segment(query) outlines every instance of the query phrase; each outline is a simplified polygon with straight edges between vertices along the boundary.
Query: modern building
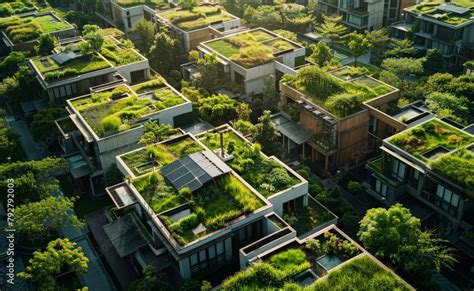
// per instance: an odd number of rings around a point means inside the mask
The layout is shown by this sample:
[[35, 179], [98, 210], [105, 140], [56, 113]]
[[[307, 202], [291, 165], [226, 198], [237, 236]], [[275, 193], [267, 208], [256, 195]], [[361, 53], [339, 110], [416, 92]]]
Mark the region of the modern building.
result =
[[53, 55], [45, 56], [41, 56], [30, 59], [29, 64], [36, 78], [47, 94], [51, 103], [60, 104], [64, 104], [66, 99], [84, 95], [90, 92], [90, 88], [96, 86], [114, 81], [118, 74], [125, 79], [128, 84], [141, 82], [150, 78], [150, 70], [148, 60], [136, 50], [130, 47], [126, 40], [117, 38], [111, 35], [107, 35], [100, 52], [83, 54], [79, 46], [85, 41], [81, 37], [64, 40]]
[[[296, 42], [287, 39], [277, 34], [262, 28], [257, 28], [251, 30], [237, 33], [200, 43], [198, 49], [201, 55], [210, 54], [216, 54], [219, 61], [219, 71], [222, 79], [238, 85], [245, 94], [249, 96], [262, 93], [265, 87], [264, 80], [270, 75], [284, 74], [296, 67], [303, 65], [305, 62], [305, 48]], [[185, 67], [184, 77], [192, 80], [192, 73]], [[258, 56], [252, 54], [258, 54]]]
[[[38, 42], [38, 37], [43, 34], [48, 34], [52, 35], [58, 39], [73, 37], [76, 31], [74, 27], [65, 20], [60, 18], [52, 12], [37, 12], [33, 11], [31, 12], [25, 13], [3, 18], [0, 21], [0, 31], [1, 37], [0, 46], [0, 50], [3, 54], [7, 54], [13, 51], [33, 51]], [[9, 3], [1, 3], [5, 5]]]
[[325, 175], [345, 165], [362, 161], [368, 153], [377, 148], [383, 138], [391, 135], [396, 131], [405, 129], [406, 125], [387, 114], [397, 103], [399, 96], [399, 90], [368, 75], [366, 71], [351, 67], [344, 67], [325, 73], [315, 66], [306, 66], [282, 78], [280, 88], [284, 112], [273, 116], [273, 122], [282, 135], [282, 143], [289, 152], [294, 151], [300, 154], [305, 158], [319, 164]]
[[461, 67], [465, 61], [474, 59], [474, 3], [467, 1], [459, 1], [453, 0], [448, 3], [432, 2], [423, 3], [404, 9], [404, 18], [401, 22], [395, 23], [391, 26], [391, 37], [398, 39], [404, 39], [408, 38], [413, 40], [415, 47], [421, 50], [434, 49], [439, 49], [444, 56], [447, 64]]
[[179, 8], [175, 8], [162, 11], [156, 13], [156, 17], [159, 27], [167, 27], [171, 36], [181, 42], [185, 52], [195, 48], [201, 43], [223, 35], [241, 27], [240, 19], [224, 10], [222, 7], [212, 3], [206, 3], [194, 8], [190, 11]]
[[[109, 233], [109, 238], [122, 257], [130, 259], [139, 270], [149, 262], [156, 266], [159, 272], [170, 267], [184, 279], [196, 278], [233, 263], [237, 267], [246, 263], [240, 259], [239, 250], [257, 241], [275, 245], [297, 236], [295, 229], [279, 217], [310, 207], [316, 207], [314, 211], [322, 216], [317, 225], [304, 235], [308, 235], [337, 222], [337, 217], [308, 195], [308, 182], [294, 171], [274, 157], [267, 157], [237, 132], [227, 125], [196, 136], [186, 133], [156, 144], [140, 148], [117, 157], [117, 166], [124, 176], [129, 177], [124, 182], [106, 189], [115, 205], [115, 218], [103, 227], [107, 233], [111, 225], [123, 225], [128, 216], [132, 215], [142, 238], [130, 241], [130, 231]], [[288, 178], [279, 182], [268, 180], [271, 172], [277, 172]], [[252, 155], [254, 163], [245, 165], [241, 155]], [[255, 249], [252, 254], [256, 255], [260, 252]], [[124, 241], [132, 242], [125, 246]]]
[[192, 103], [164, 81], [160, 76], [149, 81], [131, 86], [127, 85], [124, 80], [112, 82], [91, 88], [91, 94], [67, 100], [67, 108], [70, 114], [68, 117], [55, 121], [61, 134], [60, 144], [64, 152], [64, 156], [69, 163], [72, 177], [79, 188], [89, 190], [94, 196], [103, 193], [105, 186], [104, 175], [115, 162], [115, 156], [139, 147], [138, 143], [144, 132], [143, 124], [149, 120], [156, 120], [160, 123], [178, 126], [185, 124], [192, 114]]

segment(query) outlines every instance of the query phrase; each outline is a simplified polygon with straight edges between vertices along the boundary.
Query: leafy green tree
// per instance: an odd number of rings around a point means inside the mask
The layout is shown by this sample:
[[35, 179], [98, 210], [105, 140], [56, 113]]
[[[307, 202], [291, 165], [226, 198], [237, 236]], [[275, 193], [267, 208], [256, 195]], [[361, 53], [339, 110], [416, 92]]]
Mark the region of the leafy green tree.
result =
[[426, 98], [425, 102], [429, 109], [436, 114], [442, 117], [446, 117], [451, 119], [462, 124], [469, 124], [466, 117], [469, 115], [469, 111], [467, 105], [469, 102], [466, 97], [461, 96], [459, 97], [449, 93], [431, 92]]
[[359, 182], [355, 181], [349, 181], [347, 185], [347, 189], [350, 193], [355, 194], [361, 191], [362, 190], [362, 186]]
[[333, 51], [326, 43], [321, 41], [322, 42], [319, 42], [315, 45], [311, 45], [312, 54], [311, 55], [311, 59], [316, 62], [318, 66], [323, 67], [325, 66], [334, 59], [334, 55]]
[[198, 100], [207, 96], [207, 92], [206, 92], [202, 89], [201, 89], [194, 87], [184, 87], [181, 89], [181, 93], [188, 99], [193, 103], [193, 106], [197, 106], [197, 104]]
[[271, 111], [266, 110], [262, 113], [264, 114], [258, 118], [258, 123], [254, 126], [252, 135], [255, 141], [260, 144], [265, 152], [271, 153], [275, 153], [274, 151], [279, 140], [280, 134], [273, 123], [271, 121]]
[[24, 162], [20, 161], [7, 164], [0, 164], [0, 188], [5, 194], [7, 189], [7, 180], [14, 176], [15, 181], [15, 188], [18, 194], [15, 198], [16, 205], [20, 205], [29, 202], [37, 201], [50, 195], [54, 191], [59, 191], [59, 186], [58, 181], [52, 177], [60, 174], [64, 174], [69, 168], [68, 163], [63, 158], [47, 158], [37, 161], [30, 161]]
[[22, 146], [18, 144], [17, 137], [10, 129], [10, 128], [6, 126], [4, 118], [4, 114], [3, 110], [0, 110], [0, 163], [4, 163], [8, 161], [8, 158], [14, 159], [13, 155], [15, 151], [15, 147]]
[[[424, 89], [427, 93], [437, 92], [448, 93], [453, 94], [457, 96], [462, 96], [470, 100], [474, 100], [474, 75], [463, 75], [455, 78], [452, 74], [446, 73], [437, 73], [430, 76], [426, 82]], [[467, 105], [473, 106], [474, 106], [474, 102], [471, 102]], [[474, 114], [474, 110], [469, 109], [472, 115]]]
[[178, 4], [178, 5], [184, 9], [192, 11], [191, 10], [200, 4], [198, 0], [180, 0]]
[[21, 101], [30, 100], [35, 97], [35, 92], [38, 86], [36, 81], [30, 69], [25, 66], [21, 66], [17, 72], [11, 77], [5, 78], [0, 85], [0, 95], [8, 101], [13, 103], [17, 103]]
[[404, 39], [400, 40], [393, 40], [391, 44], [392, 44], [392, 48], [386, 51], [385, 56], [388, 57], [402, 57], [414, 54], [416, 50], [413, 46], [414, 42], [409, 39]]
[[244, 135], [248, 135], [251, 134], [254, 129], [254, 125], [249, 121], [248, 121], [240, 119], [234, 123], [234, 128], [239, 131]]
[[82, 35], [84, 36], [90, 33], [98, 32], [100, 31], [100, 27], [98, 25], [88, 24], [83, 26]]
[[33, 116], [33, 120], [31, 124], [31, 129], [33, 137], [37, 140], [45, 140], [46, 138], [54, 136], [57, 131], [54, 121], [57, 119], [67, 116], [68, 114], [67, 110], [63, 108], [55, 107], [51, 107], [40, 111]]
[[358, 32], [354, 32], [349, 35], [349, 38], [348, 47], [352, 54], [355, 58], [355, 65], [357, 65], [357, 59], [362, 55], [368, 52], [368, 49], [370, 44], [367, 38], [362, 34], [356, 33]]
[[337, 44], [344, 44], [347, 34], [347, 27], [342, 24], [342, 16], [323, 16], [324, 21], [322, 25], [315, 30], [323, 36], [334, 41]]
[[325, 103], [326, 106], [336, 111], [336, 113], [337, 111], [339, 116], [346, 116], [352, 112], [354, 110], [360, 106], [360, 100], [358, 95], [356, 95], [349, 93], [341, 93], [339, 94], [333, 95], [328, 98]]
[[13, 51], [0, 62], [0, 71], [4, 74], [8, 76], [12, 76], [14, 73], [18, 71], [19, 65], [19, 64], [27, 61], [28, 59], [23, 52]]
[[82, 227], [83, 223], [74, 215], [70, 213], [73, 209], [75, 198], [59, 197], [55, 197], [51, 196], [37, 202], [33, 202], [19, 206], [15, 210], [16, 215], [15, 228], [24, 238], [38, 238], [34, 241], [40, 241], [48, 236], [53, 231], [63, 226], [68, 225], [75, 227]]
[[249, 104], [245, 102], [241, 102], [237, 107], [236, 112], [237, 110], [237, 117], [238, 119], [248, 121], [252, 112], [252, 110], [249, 105]]
[[424, 67], [424, 71], [426, 75], [431, 75], [438, 72], [444, 68], [445, 67], [444, 63], [445, 63], [443, 55], [439, 49], [429, 49], [425, 57]]
[[144, 124], [144, 133], [139, 142], [141, 144], [149, 144], [158, 142], [164, 140], [178, 132], [179, 131], [168, 124], [160, 124], [155, 120], [151, 120]]
[[138, 39], [136, 46], [141, 52], [148, 53], [148, 49], [152, 46], [152, 43], [154, 39], [155, 33], [156, 32], [155, 25], [151, 22], [145, 19], [142, 19], [134, 24], [132, 28], [131, 33], [135, 35]]
[[81, 45], [81, 52], [86, 53], [84, 54], [96, 53], [100, 52], [102, 48], [104, 41], [104, 36], [99, 32], [101, 31], [94, 31], [92, 32], [88, 32], [87, 34], [83, 34], [83, 37], [85, 41], [86, 42]]
[[412, 75], [420, 75], [423, 71], [423, 59], [407, 58], [386, 58], [382, 63], [382, 68], [395, 74], [400, 80], [404, 81], [407, 76]]
[[275, 6], [266, 5], [262, 5], [255, 8], [251, 6], [247, 6], [244, 11], [243, 18], [249, 26], [254, 27], [264, 27], [268, 29], [274, 29], [281, 26], [282, 18], [280, 13]]
[[213, 123], [223, 123], [234, 118], [236, 114], [235, 107], [236, 101], [224, 94], [217, 94], [206, 97], [200, 98], [197, 102], [197, 111], [199, 115], [203, 120]]
[[55, 46], [56, 40], [56, 39], [53, 35], [49, 34], [42, 34], [38, 39], [38, 44], [35, 48], [37, 54], [42, 55], [46, 55], [51, 54]]
[[164, 32], [161, 32], [156, 34], [152, 45], [149, 50], [148, 57], [152, 68], [162, 75], [167, 75], [170, 71], [176, 67], [176, 63], [177, 61], [176, 57], [177, 49], [177, 41], [172, 38]]
[[390, 41], [388, 30], [385, 28], [366, 32], [366, 37], [369, 43], [371, 62], [376, 65], [380, 65], [383, 59], [383, 57], [387, 47], [387, 45]]
[[262, 95], [263, 106], [265, 109], [274, 110], [277, 108], [280, 98], [276, 88], [275, 79], [275, 77], [272, 73], [264, 78], [264, 86], [263, 90]]
[[194, 81], [197, 87], [202, 88], [208, 92], [212, 92], [222, 83], [219, 77], [218, 66], [218, 60], [216, 54], [205, 54], [203, 58], [199, 58], [199, 53], [194, 50], [189, 53], [189, 59], [196, 62], [197, 72], [197, 76]]
[[55, 290], [56, 282], [56, 277], [66, 272], [72, 272], [79, 275], [87, 273], [89, 259], [84, 254], [81, 247], [77, 247], [77, 244], [66, 238], [64, 239], [57, 239], [48, 243], [47, 249], [43, 252], [39, 251], [35, 251], [32, 258], [29, 260], [29, 264], [24, 272], [19, 273], [18, 277], [27, 279], [37, 284], [40, 290]]

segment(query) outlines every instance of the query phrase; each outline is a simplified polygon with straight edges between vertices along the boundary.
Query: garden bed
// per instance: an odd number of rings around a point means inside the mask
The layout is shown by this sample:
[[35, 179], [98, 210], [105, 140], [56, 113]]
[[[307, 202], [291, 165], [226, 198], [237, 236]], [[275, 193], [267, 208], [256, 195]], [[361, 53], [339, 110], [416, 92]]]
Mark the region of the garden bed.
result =
[[326, 209], [320, 205], [312, 198], [308, 197], [308, 206], [297, 209], [293, 212], [288, 213], [284, 215], [284, 219], [292, 228], [296, 230], [298, 237], [313, 230], [327, 222], [335, 218], [335, 216]]
[[115, 66], [120, 66], [137, 62], [144, 60], [132, 47], [128, 47], [123, 41], [115, 41], [111, 38], [106, 39], [100, 52], [100, 54]]
[[131, 7], [139, 5], [145, 5], [149, 6], [154, 9], [159, 4], [163, 1], [159, 0], [117, 0], [116, 3], [121, 6], [125, 8]]
[[20, 43], [33, 40], [37, 38], [42, 34], [73, 28], [71, 25], [54, 17], [51, 13], [46, 15], [25, 17], [21, 18], [17, 16], [8, 17], [0, 20], [0, 29], [4, 31], [13, 43]]
[[173, 24], [186, 31], [190, 31], [201, 28], [205, 27], [213, 23], [219, 22], [223, 22], [234, 19], [233, 17], [225, 12], [222, 7], [218, 6], [210, 6], [204, 5], [193, 8], [191, 11], [187, 10], [183, 10], [179, 8], [165, 11], [158, 14], [160, 16]]

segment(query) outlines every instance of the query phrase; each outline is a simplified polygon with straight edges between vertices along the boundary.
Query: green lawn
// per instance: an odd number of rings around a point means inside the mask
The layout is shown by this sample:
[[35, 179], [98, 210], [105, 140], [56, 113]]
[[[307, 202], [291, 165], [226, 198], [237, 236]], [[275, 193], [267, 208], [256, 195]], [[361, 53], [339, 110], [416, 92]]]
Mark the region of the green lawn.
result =
[[163, 1], [160, 0], [117, 0], [116, 3], [123, 7], [132, 7], [138, 5], [147, 5], [153, 7], [151, 8], [155, 8], [157, 4], [158, 4]]
[[240, 48], [237, 46], [223, 39], [218, 40], [207, 43], [205, 44], [217, 52], [223, 55], [228, 58], [240, 52]]
[[41, 28], [43, 33], [50, 33], [56, 31], [72, 28], [70, 25], [62, 21], [58, 21], [57, 19], [50, 15], [43, 15], [45, 16], [34, 17], [33, 19], [38, 22]]

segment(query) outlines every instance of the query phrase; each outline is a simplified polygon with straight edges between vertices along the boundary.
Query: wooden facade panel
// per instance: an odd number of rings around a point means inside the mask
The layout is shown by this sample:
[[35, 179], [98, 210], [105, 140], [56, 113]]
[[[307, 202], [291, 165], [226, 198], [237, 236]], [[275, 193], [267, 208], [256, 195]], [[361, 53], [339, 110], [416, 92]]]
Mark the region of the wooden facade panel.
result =
[[300, 122], [302, 126], [310, 130], [312, 133], [317, 134], [321, 133], [323, 129], [323, 123], [320, 119], [316, 118], [313, 114], [305, 110], [300, 110]]
[[345, 118], [339, 120], [337, 125], [337, 129], [339, 133], [340, 132], [346, 131], [352, 129], [350, 128], [358, 127], [363, 124], [368, 122], [370, 117], [369, 114], [368, 110], [363, 109], [365, 110], [362, 111]]

